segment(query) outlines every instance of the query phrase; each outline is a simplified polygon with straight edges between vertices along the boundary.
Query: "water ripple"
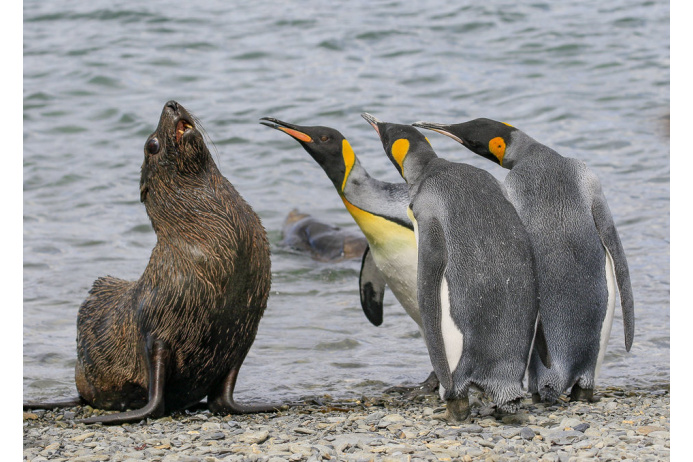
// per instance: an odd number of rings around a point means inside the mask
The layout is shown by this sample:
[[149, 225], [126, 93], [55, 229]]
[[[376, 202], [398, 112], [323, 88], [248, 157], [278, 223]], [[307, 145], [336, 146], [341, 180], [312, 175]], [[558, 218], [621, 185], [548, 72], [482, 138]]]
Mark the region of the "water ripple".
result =
[[[625, 354], [620, 324], [615, 325], [601, 380], [607, 385], [655, 384], [669, 381], [669, 163], [668, 128], [669, 92], [668, 5], [660, 2], [515, 3], [491, 2], [462, 6], [436, 0], [424, 9], [410, 2], [355, 2], [336, 5], [310, 1], [281, 7], [256, 1], [240, 9], [223, 1], [176, 5], [175, 12], [127, 1], [118, 2], [24, 2], [24, 163], [24, 397], [74, 395], [75, 314], [96, 276], [108, 274], [133, 280], [141, 274], [156, 239], [138, 194], [144, 141], [155, 128], [164, 102], [174, 98], [198, 116], [208, 131], [219, 167], [260, 215], [272, 241], [273, 285], [268, 308], [239, 378], [239, 399], [289, 398], [319, 392], [342, 396], [425, 379], [431, 364], [420, 333], [389, 292], [385, 297], [385, 325], [375, 329], [360, 312], [358, 289], [359, 261], [324, 264], [276, 247], [284, 217], [294, 206], [347, 229], [356, 229], [327, 176], [296, 142], [257, 123], [260, 117], [270, 116], [300, 124], [333, 126], [344, 133], [373, 177], [401, 182], [371, 127], [358, 116], [366, 110], [393, 122], [409, 123], [423, 119], [454, 122], [488, 116], [512, 123], [562, 153], [584, 160], [600, 177], [629, 259], [636, 302], [636, 344]], [[484, 168], [500, 179], [508, 172], [472, 154], [448, 138], [426, 134], [441, 156]]]

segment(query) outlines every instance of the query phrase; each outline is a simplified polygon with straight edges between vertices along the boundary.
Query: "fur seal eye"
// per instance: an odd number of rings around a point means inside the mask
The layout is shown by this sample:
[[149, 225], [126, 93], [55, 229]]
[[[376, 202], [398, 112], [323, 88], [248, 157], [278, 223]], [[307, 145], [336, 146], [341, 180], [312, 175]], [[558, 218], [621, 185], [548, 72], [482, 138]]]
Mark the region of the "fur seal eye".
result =
[[152, 138], [147, 142], [146, 146], [146, 150], [151, 154], [155, 154], [159, 152], [160, 148], [160, 144], [157, 138]]

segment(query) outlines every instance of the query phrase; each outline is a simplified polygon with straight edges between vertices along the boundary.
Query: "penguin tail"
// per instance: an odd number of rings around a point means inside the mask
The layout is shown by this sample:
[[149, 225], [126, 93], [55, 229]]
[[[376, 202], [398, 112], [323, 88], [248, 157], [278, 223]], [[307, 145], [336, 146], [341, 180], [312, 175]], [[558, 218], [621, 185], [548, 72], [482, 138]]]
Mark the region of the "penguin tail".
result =
[[497, 404], [497, 409], [504, 413], [513, 414], [517, 413], [520, 407], [522, 401], [522, 397], [519, 397], [505, 403]]

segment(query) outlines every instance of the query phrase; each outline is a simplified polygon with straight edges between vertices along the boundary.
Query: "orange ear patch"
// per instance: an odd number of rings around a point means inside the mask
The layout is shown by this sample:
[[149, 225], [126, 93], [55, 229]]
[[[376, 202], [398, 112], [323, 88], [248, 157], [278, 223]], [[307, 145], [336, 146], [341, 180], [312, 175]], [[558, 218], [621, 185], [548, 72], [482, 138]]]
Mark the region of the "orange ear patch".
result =
[[403, 161], [409, 150], [410, 144], [408, 140], [402, 138], [397, 140], [392, 144], [391, 151], [393, 157], [400, 167], [399, 169], [403, 171]]
[[502, 165], [504, 154], [505, 154], [506, 146], [505, 140], [501, 137], [496, 137], [491, 139], [489, 143], [489, 150], [499, 161], [500, 165]]

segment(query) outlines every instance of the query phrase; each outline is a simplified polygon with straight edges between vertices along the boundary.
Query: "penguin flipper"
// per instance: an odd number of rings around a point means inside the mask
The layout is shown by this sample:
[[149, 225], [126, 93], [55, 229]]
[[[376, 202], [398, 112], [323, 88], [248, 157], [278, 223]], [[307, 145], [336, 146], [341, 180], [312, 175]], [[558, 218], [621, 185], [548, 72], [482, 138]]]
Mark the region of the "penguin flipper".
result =
[[369, 246], [367, 246], [362, 259], [362, 263], [359, 280], [361, 306], [367, 319], [375, 326], [381, 325], [383, 321], [383, 300], [386, 283], [382, 274], [375, 264]]
[[607, 203], [600, 187], [592, 205], [592, 213], [595, 224], [602, 243], [609, 253], [613, 261], [622, 309], [626, 351], [630, 350], [633, 341], [634, 333], [634, 304], [631, 284], [628, 266], [624, 250]]
[[442, 387], [448, 393], [453, 389], [452, 372], [448, 363], [442, 329], [443, 316], [442, 311], [441, 288], [448, 262], [448, 256], [444, 231], [437, 218], [432, 217], [423, 222], [415, 222], [415, 229], [418, 233], [418, 259], [417, 294], [425, 337], [432, 365]]
[[551, 364], [552, 360], [549, 352], [547, 343], [542, 322], [540, 316], [537, 321], [537, 326], [534, 343], [534, 347], [538, 354], [543, 365], [547, 368], [551, 368]]

